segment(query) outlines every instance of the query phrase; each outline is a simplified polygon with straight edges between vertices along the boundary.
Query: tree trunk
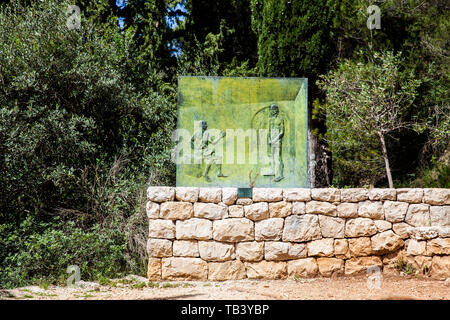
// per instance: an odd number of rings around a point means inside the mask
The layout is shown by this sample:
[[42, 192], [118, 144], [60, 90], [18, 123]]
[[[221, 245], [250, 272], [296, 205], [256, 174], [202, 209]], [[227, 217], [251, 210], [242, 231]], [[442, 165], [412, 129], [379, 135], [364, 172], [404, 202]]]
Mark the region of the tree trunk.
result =
[[391, 173], [388, 156], [386, 147], [383, 133], [382, 132], [378, 132], [378, 135], [380, 139], [383, 155], [385, 163], [386, 171], [387, 179], [388, 177], [389, 188], [393, 188], [393, 183]]
[[[316, 119], [312, 119], [313, 109], [312, 101], [315, 99], [311, 98], [308, 104], [308, 122], [309, 160], [308, 176], [309, 178], [309, 187], [314, 188], [329, 187], [332, 181], [332, 176], [331, 153], [328, 149], [328, 147], [324, 142], [319, 140], [318, 136], [312, 133], [315, 131], [322, 134], [326, 134], [326, 129], [325, 120], [320, 118]], [[316, 89], [313, 85], [308, 85], [308, 97], [315, 97], [319, 95]]]
[[316, 184], [315, 172], [316, 168], [316, 158], [315, 154], [316, 150], [316, 140], [310, 130], [308, 130], [308, 153], [309, 157], [308, 162], [309, 162], [308, 169], [308, 174], [309, 188], [314, 188]]

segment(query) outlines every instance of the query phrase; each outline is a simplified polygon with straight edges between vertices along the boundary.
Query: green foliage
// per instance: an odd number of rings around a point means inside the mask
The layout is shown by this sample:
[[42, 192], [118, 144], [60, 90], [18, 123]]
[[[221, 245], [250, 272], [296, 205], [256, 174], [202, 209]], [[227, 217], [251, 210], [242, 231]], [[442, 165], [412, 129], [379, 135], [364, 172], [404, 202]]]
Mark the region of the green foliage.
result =
[[[146, 232], [143, 190], [148, 183], [172, 185], [174, 181], [174, 166], [170, 161], [170, 134], [175, 124], [175, 110], [174, 95], [163, 95], [149, 86], [144, 89], [135, 85], [135, 70], [129, 68], [136, 46], [132, 28], [123, 32], [105, 24], [100, 28], [83, 16], [80, 30], [69, 30], [66, 25], [66, 12], [68, 1], [40, 1], [25, 5], [20, 1], [13, 1], [10, 5], [0, 7], [0, 123], [0, 221], [2, 247], [0, 253], [1, 285], [19, 285], [45, 276], [53, 282], [63, 277], [68, 264], [78, 264], [82, 269], [82, 275], [87, 279], [122, 271], [125, 267], [138, 273], [144, 274], [146, 260], [145, 247]], [[53, 216], [60, 217], [58, 221], [53, 220]]]
[[137, 289], [141, 289], [145, 287], [146, 287], [146, 283], [144, 282], [138, 282], [140, 283], [136, 283], [132, 285], [132, 288]]
[[354, 130], [357, 136], [366, 133], [370, 135], [379, 132], [387, 133], [408, 125], [400, 118], [409, 108], [417, 95], [416, 89], [422, 81], [415, 79], [411, 72], [403, 72], [400, 68], [400, 55], [395, 55], [391, 52], [381, 53], [376, 53], [366, 61], [359, 62], [350, 60], [346, 60], [339, 64], [337, 70], [331, 72], [317, 84], [327, 92], [327, 115], [340, 122], [339, 126], [345, 126], [349, 130]]
[[46, 290], [49, 288], [50, 284], [50, 282], [45, 279], [40, 279], [39, 278], [38, 283], [39, 288]]
[[410, 263], [409, 263], [401, 258], [396, 261], [395, 267], [398, 271], [402, 272], [406, 275], [411, 275], [415, 273], [416, 271], [415, 267]]
[[171, 80], [174, 75], [176, 63], [176, 59], [171, 54], [171, 46], [167, 45], [173, 41], [174, 36], [173, 32], [166, 23], [166, 15], [169, 8], [169, 2], [175, 2], [177, 1], [159, 0], [146, 1], [136, 0], [130, 0], [126, 1], [126, 6], [122, 7], [116, 6], [116, 1], [104, 0], [93, 1], [87, 0], [75, 0], [76, 4], [80, 6], [82, 12], [84, 12], [87, 19], [95, 25], [95, 30], [99, 31], [118, 28], [118, 18], [120, 17], [123, 24], [122, 29], [129, 34], [131, 40], [129, 46], [126, 59], [122, 63], [128, 73], [129, 78], [133, 81], [135, 86], [141, 89], [150, 88], [157, 90], [162, 89], [167, 81]]
[[314, 81], [318, 74], [325, 72], [330, 57], [329, 52], [334, 49], [332, 26], [336, 8], [333, 1], [321, 0], [294, 1], [286, 0], [251, 0], [252, 18], [252, 27], [257, 36], [258, 52], [258, 70], [260, 75], [277, 77], [286, 76], [309, 77]]
[[[251, 69], [255, 66], [257, 59], [256, 36], [251, 27], [251, 13], [250, 0], [223, 0], [219, 1], [201, 0], [186, 0], [186, 9], [189, 13], [186, 19], [185, 25], [182, 31], [182, 43], [183, 53], [186, 49], [198, 47], [196, 42], [208, 44], [211, 40], [212, 35], [226, 35], [220, 39], [220, 52], [216, 50], [217, 62], [221, 65], [234, 64], [238, 66], [247, 61]], [[202, 51], [197, 51], [197, 54], [202, 54]]]
[[447, 163], [443, 162], [438, 162], [433, 156], [430, 166], [425, 168], [420, 169], [418, 177], [413, 176], [413, 180], [412, 178], [411, 181], [406, 181], [404, 185], [408, 186], [420, 188], [450, 188], [450, 167]]
[[[450, 138], [449, 129], [450, 106], [449, 102], [449, 49], [448, 45], [450, 36], [448, 32], [450, 20], [450, 12], [447, 8], [449, 1], [443, 0], [422, 1], [418, 0], [401, 1], [391, 0], [376, 2], [365, 0], [346, 0], [341, 2], [334, 21], [334, 26], [338, 44], [335, 58], [347, 58], [353, 60], [358, 60], [358, 53], [362, 50], [370, 55], [376, 52], [392, 51], [396, 53], [402, 51], [401, 68], [412, 72], [416, 79], [421, 79], [421, 84], [417, 91], [418, 95], [405, 116], [414, 126], [415, 132], [402, 130], [393, 133], [391, 138], [393, 173], [397, 178], [397, 183], [408, 186], [407, 176], [414, 175], [419, 178], [425, 172], [433, 167], [431, 160], [433, 156], [440, 162], [443, 155], [447, 152]], [[381, 17], [381, 29], [369, 30], [366, 26], [368, 15], [366, 9], [371, 4], [375, 4], [380, 7]]]
[[159, 283], [155, 282], [153, 282], [149, 281], [148, 283], [148, 287], [151, 288], [159, 288]]
[[[23, 286], [30, 282], [36, 282], [44, 276], [46, 282], [56, 282], [68, 277], [65, 273], [68, 265], [78, 265], [81, 270], [81, 276], [83, 280], [91, 280], [97, 278], [99, 274], [112, 276], [124, 270], [125, 265], [124, 252], [126, 245], [123, 234], [112, 230], [105, 230], [96, 225], [89, 230], [84, 230], [75, 226], [73, 222], [64, 223], [57, 218], [48, 223], [38, 222], [29, 216], [18, 228], [8, 225], [1, 225], [0, 236], [4, 245], [2, 255], [4, 259], [0, 271], [1, 287]], [[13, 255], [8, 254], [12, 252], [17, 252]]]
[[[4, 213], [21, 206], [24, 211], [50, 210], [57, 205], [63, 207], [67, 204], [85, 200], [74, 198], [80, 196], [76, 189], [83, 169], [90, 167], [100, 159], [111, 165], [115, 154], [129, 154], [144, 153], [145, 162], [135, 161], [136, 165], [151, 167], [154, 163], [163, 161], [159, 156], [167, 150], [161, 142], [169, 140], [166, 133], [173, 128], [175, 111], [166, 99], [153, 92], [149, 92], [144, 95], [138, 93], [127, 79], [127, 71], [121, 68], [121, 63], [127, 56], [128, 34], [119, 35], [109, 32], [102, 34], [91, 33], [88, 40], [86, 32], [67, 29], [64, 5], [55, 5], [49, 1], [26, 9], [19, 6], [5, 8], [1, 15], [1, 67], [3, 93], [0, 97], [1, 112], [0, 121], [1, 150], [6, 156], [1, 165], [7, 175], [2, 175], [0, 182], [2, 189], [9, 188], [9, 192], [2, 198]], [[15, 171], [20, 167], [20, 177]], [[166, 162], [159, 167], [166, 168]]]
[[230, 62], [221, 62], [221, 57], [226, 49], [226, 41], [235, 33], [234, 29], [230, 29], [226, 26], [225, 19], [220, 22], [220, 28], [217, 34], [211, 32], [206, 35], [204, 42], [200, 42], [196, 37], [190, 41], [189, 46], [184, 47], [184, 49], [178, 60], [178, 75], [198, 75], [221, 76], [250, 76], [255, 74], [255, 71], [249, 67], [248, 59], [240, 63], [235, 56]]
[[405, 120], [405, 116], [417, 95], [417, 89], [421, 81], [415, 78], [411, 72], [402, 71], [400, 67], [400, 57], [390, 52], [380, 54], [376, 53], [365, 61], [343, 60], [336, 69], [318, 81], [318, 85], [327, 93], [327, 102], [321, 106], [326, 118], [327, 132], [326, 136], [334, 156], [337, 175], [340, 183], [353, 185], [374, 184], [382, 178], [377, 174], [382, 164], [382, 149], [377, 140], [399, 129], [406, 128], [411, 125]]
[[437, 163], [434, 160], [434, 167], [428, 172], [424, 173], [423, 177], [424, 183], [424, 187], [429, 188], [450, 188], [450, 166], [445, 164]]

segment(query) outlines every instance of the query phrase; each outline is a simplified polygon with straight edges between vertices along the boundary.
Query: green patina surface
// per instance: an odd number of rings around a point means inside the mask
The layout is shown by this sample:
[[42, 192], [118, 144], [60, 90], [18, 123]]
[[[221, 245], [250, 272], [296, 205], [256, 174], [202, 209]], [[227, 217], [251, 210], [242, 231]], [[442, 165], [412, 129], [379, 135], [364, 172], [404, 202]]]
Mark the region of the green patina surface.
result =
[[[307, 166], [307, 78], [243, 78], [221, 77], [180, 77], [178, 85], [178, 129], [184, 129], [185, 135], [179, 138], [179, 146], [183, 145], [184, 149], [180, 152], [185, 158], [184, 163], [177, 164], [177, 186], [218, 187], [308, 187]], [[249, 135], [243, 139], [234, 137], [234, 133], [239, 136], [239, 129]], [[202, 124], [207, 125], [206, 132], [201, 130]]]

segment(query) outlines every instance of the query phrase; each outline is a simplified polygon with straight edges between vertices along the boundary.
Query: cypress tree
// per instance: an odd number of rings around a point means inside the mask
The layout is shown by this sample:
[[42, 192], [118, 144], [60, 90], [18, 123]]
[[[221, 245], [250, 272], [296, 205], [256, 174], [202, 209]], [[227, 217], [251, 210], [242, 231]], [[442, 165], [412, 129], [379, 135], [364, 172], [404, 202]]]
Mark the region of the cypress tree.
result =
[[[312, 118], [312, 103], [319, 95], [315, 85], [317, 77], [327, 71], [330, 61], [334, 57], [335, 47], [333, 28], [334, 20], [338, 8], [336, 1], [324, 0], [304, 0], [300, 1], [288, 0], [251, 0], [252, 20], [252, 27], [257, 36], [258, 58], [257, 68], [260, 76], [281, 77], [308, 77], [308, 89], [310, 117], [309, 126], [310, 133], [325, 133], [325, 125], [323, 120]], [[331, 180], [331, 156], [324, 143], [319, 140], [317, 135], [310, 134], [310, 154], [315, 157], [310, 159], [310, 165], [316, 165], [310, 177], [312, 186], [316, 187], [329, 185]]]

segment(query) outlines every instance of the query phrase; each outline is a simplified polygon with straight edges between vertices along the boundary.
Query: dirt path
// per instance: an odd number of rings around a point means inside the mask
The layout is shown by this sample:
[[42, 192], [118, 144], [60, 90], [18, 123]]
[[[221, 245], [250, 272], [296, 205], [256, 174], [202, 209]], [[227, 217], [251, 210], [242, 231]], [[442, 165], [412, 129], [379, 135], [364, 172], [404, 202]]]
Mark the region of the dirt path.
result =
[[368, 285], [368, 278], [364, 276], [356, 277], [303, 279], [293, 280], [274, 280], [270, 281], [256, 280], [247, 280], [216, 282], [193, 282], [177, 281], [147, 282], [145, 278], [137, 277], [132, 280], [113, 280], [107, 285], [100, 285], [96, 283], [84, 283], [84, 288], [74, 288], [50, 286], [46, 289], [35, 286], [0, 291], [0, 299], [72, 299], [90, 300], [119, 299], [139, 300], [144, 299], [164, 299], [195, 300], [199, 299], [214, 300], [230, 299], [237, 300], [246, 300], [250, 299], [259, 300], [281, 300], [285, 299], [294, 300], [325, 299], [331, 300], [390, 299], [417, 299], [450, 300], [450, 279], [443, 281], [433, 280], [425, 278], [418, 279], [413, 277], [409, 278], [398, 276], [384, 276], [379, 283], [379, 289], [373, 283]]

